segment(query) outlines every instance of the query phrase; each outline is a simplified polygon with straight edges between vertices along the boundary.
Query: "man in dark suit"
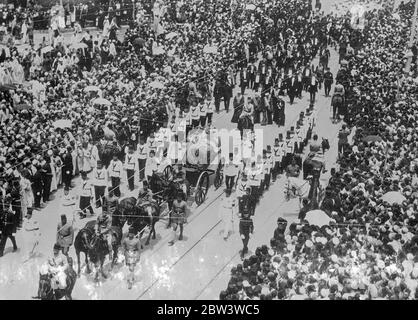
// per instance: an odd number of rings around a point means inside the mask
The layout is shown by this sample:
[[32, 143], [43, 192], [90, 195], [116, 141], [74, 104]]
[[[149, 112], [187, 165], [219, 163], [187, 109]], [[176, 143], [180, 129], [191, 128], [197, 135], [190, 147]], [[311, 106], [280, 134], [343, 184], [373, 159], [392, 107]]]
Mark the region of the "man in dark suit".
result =
[[324, 84], [325, 96], [328, 97], [334, 80], [333, 78], [333, 74], [331, 72], [329, 68], [327, 68], [325, 73], [324, 76]]
[[298, 86], [298, 82], [296, 78], [296, 76], [292, 76], [289, 80], [288, 78], [287, 91], [290, 100], [290, 104], [293, 104], [295, 96], [297, 95]]
[[240, 81], [241, 95], [244, 95], [245, 91], [245, 90], [248, 86], [249, 80], [249, 75], [247, 69], [243, 67], [240, 72]]
[[37, 171], [36, 172], [33, 176], [32, 185], [32, 189], [34, 197], [34, 207], [38, 209], [40, 209], [40, 202], [42, 197], [43, 183], [41, 167], [40, 163], [36, 163], [35, 166]]
[[219, 113], [220, 103], [221, 98], [223, 95], [223, 93], [224, 89], [220, 78], [219, 76], [216, 80], [213, 92], [214, 97], [215, 101], [214, 100], [215, 108], [216, 112]]
[[17, 251], [17, 246], [16, 241], [14, 235], [16, 233], [16, 229], [15, 212], [11, 208], [11, 202], [12, 200], [10, 195], [7, 195], [1, 204], [0, 209], [0, 218], [1, 220], [0, 225], [2, 233], [0, 243], [0, 257], [2, 257], [4, 253], [5, 246], [8, 238], [12, 241], [13, 247], [13, 252]]
[[43, 187], [42, 194], [43, 202], [46, 203], [49, 201], [50, 192], [52, 179], [52, 171], [50, 163], [50, 158], [46, 157], [44, 160], [42, 167], [42, 173]]
[[69, 189], [71, 187], [71, 183], [73, 170], [73, 162], [71, 153], [72, 149], [69, 145], [65, 154], [63, 158], [62, 177], [64, 185], [64, 187]]

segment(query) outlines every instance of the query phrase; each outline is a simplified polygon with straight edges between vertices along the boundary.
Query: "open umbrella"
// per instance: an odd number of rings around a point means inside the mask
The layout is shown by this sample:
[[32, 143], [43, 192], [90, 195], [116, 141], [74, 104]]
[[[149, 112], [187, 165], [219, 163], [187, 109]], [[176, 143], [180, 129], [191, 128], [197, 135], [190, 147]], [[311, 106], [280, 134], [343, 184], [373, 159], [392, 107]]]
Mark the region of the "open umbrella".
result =
[[203, 52], [209, 54], [216, 54], [218, 50], [217, 46], [206, 46], [203, 48]]
[[53, 47], [51, 46], [47, 46], [41, 49], [41, 53], [44, 54], [49, 52], [53, 50]]
[[71, 44], [70, 47], [72, 49], [83, 49], [88, 47], [88, 45], [84, 43], [73, 43], [75, 44]]
[[330, 222], [333, 221], [335, 222], [335, 220], [331, 219], [324, 211], [320, 210], [313, 210], [308, 212], [307, 211], [306, 217], [305, 219], [310, 223], [308, 224], [315, 225], [321, 227], [325, 225], [329, 225]]
[[371, 135], [367, 136], [363, 138], [363, 142], [374, 142], [378, 141], [379, 142], [383, 140], [380, 136], [376, 135]]
[[60, 120], [56, 120], [52, 125], [56, 128], [62, 128], [60, 129], [69, 128], [72, 126], [72, 122], [71, 120], [61, 119]]
[[137, 38], [133, 41], [133, 44], [141, 47], [145, 44], [145, 40], [142, 38], [139, 37]]
[[158, 81], [154, 81], [149, 84], [152, 88], [156, 88], [160, 89], [164, 88], [164, 84]]
[[164, 37], [167, 39], [171, 39], [179, 35], [175, 32], [171, 32], [169, 33]]
[[99, 87], [95, 86], [88, 86], [83, 90], [86, 92], [95, 91], [99, 91], [100, 89]]
[[93, 104], [102, 105], [111, 106], [111, 102], [109, 100], [102, 98], [98, 98], [94, 100], [93, 103]]
[[154, 48], [153, 51], [153, 55], [160, 55], [165, 53], [165, 51], [162, 47], [158, 46]]
[[0, 87], [0, 91], [16, 90], [18, 88], [15, 85], [11, 84], [1, 84]]
[[32, 106], [28, 104], [24, 103], [20, 104], [18, 104], [14, 106], [14, 109], [18, 111], [23, 110], [27, 110], [32, 108]]
[[395, 203], [400, 204], [407, 199], [399, 192], [395, 191], [391, 191], [389, 192], [388, 192], [382, 196], [382, 200], [389, 203], [391, 205]]

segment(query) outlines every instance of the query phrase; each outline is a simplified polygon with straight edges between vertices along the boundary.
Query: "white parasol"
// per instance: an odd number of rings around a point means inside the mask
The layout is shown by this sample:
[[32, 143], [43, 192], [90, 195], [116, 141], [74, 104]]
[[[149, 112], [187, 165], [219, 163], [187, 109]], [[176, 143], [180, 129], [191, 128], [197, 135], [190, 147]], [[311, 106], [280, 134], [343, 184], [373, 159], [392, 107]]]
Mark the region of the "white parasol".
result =
[[171, 32], [169, 33], [164, 37], [167, 39], [171, 39], [178, 36], [179, 35], [175, 32]]
[[98, 98], [94, 100], [93, 103], [93, 104], [102, 105], [111, 106], [111, 102], [109, 100], [102, 98]]
[[44, 54], [49, 52], [53, 50], [53, 47], [51, 46], [47, 46], [41, 49], [41, 53]]
[[203, 52], [209, 54], [215, 54], [219, 51], [218, 50], [217, 46], [206, 46], [203, 48]]
[[401, 204], [406, 198], [399, 192], [395, 191], [392, 191], [388, 192], [382, 196], [382, 201], [388, 202], [390, 204], [395, 204], [393, 203]]
[[306, 217], [305, 219], [310, 223], [308, 224], [315, 225], [321, 227], [325, 225], [329, 225], [330, 222], [333, 221], [335, 222], [335, 220], [331, 219], [324, 211], [320, 210], [313, 210], [308, 212], [307, 211]]
[[52, 124], [55, 128], [62, 128], [60, 129], [69, 128], [72, 126], [72, 121], [70, 120], [65, 119], [61, 119], [56, 121]]
[[151, 86], [149, 87], [155, 88], [162, 89], [164, 88], [164, 84], [158, 81], [154, 81], [149, 84]]
[[95, 86], [88, 86], [83, 90], [86, 92], [95, 91], [99, 91], [100, 89], [99, 87]]

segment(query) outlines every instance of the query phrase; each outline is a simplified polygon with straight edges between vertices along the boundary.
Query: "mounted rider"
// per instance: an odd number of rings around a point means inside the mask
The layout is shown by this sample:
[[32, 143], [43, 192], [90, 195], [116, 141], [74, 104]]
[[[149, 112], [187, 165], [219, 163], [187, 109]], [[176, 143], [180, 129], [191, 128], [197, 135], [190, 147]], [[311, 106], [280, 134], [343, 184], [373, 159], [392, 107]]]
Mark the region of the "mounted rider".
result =
[[139, 191], [137, 201], [137, 206], [145, 206], [143, 205], [148, 204], [153, 201], [154, 201], [153, 197], [153, 193], [149, 187], [148, 182], [144, 180], [142, 184], [143, 184], [143, 186]]
[[[67, 281], [67, 275], [66, 273], [69, 267], [68, 261], [66, 256], [61, 252], [61, 248], [59, 244], [55, 244], [53, 248], [53, 256], [41, 267], [40, 272], [41, 275], [49, 275], [51, 279], [51, 288], [54, 290], [60, 289], [62, 290], [66, 288], [67, 284], [66, 279]], [[38, 296], [41, 295], [39, 291], [42, 288], [39, 288], [38, 292]]]

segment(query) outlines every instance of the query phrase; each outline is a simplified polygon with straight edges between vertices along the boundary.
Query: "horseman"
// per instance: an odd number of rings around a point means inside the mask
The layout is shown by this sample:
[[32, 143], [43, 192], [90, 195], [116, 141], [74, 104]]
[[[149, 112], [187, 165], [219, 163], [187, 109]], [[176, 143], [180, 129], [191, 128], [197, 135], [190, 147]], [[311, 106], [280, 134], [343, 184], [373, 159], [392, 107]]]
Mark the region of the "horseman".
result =
[[[59, 244], [55, 244], [53, 248], [53, 257], [48, 260], [48, 262], [41, 267], [40, 272], [41, 276], [44, 275], [48, 275], [51, 279], [51, 286], [54, 291], [58, 289], [64, 290], [67, 285], [66, 281], [67, 277], [66, 273], [69, 267], [67, 257], [63, 254], [62, 254], [60, 250], [61, 248]], [[38, 293], [38, 297], [42, 296], [39, 287]]]
[[107, 242], [109, 254], [109, 258], [111, 261], [113, 260], [112, 255], [112, 228], [111, 230], [112, 224], [112, 219], [110, 215], [105, 212], [103, 212], [103, 213], [99, 215], [96, 221], [95, 227], [95, 231], [97, 236], [102, 236]]
[[138, 194], [137, 203], [136, 205], [140, 207], [152, 201], [153, 201], [153, 193], [151, 189], [149, 189], [149, 187], [148, 182], [144, 180], [143, 182], [143, 186], [140, 190]]

